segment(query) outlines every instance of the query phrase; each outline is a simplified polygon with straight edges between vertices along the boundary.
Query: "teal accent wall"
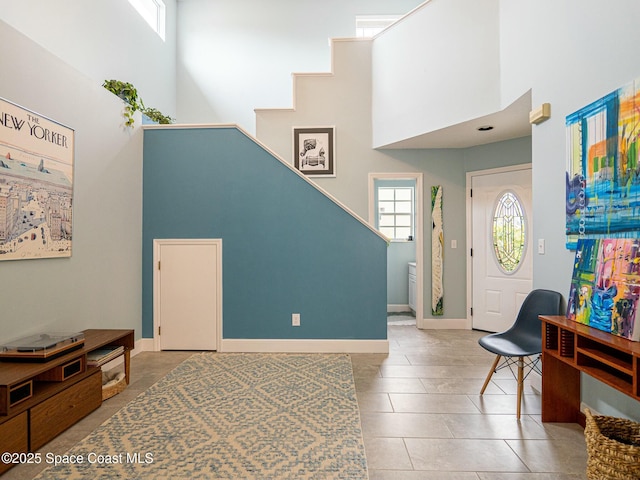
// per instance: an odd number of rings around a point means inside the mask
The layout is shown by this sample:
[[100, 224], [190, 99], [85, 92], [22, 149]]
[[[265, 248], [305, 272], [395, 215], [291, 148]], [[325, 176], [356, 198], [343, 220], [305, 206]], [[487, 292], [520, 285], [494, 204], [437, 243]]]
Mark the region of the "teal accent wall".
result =
[[[387, 244], [384, 240], [237, 128], [169, 128], [144, 130], [143, 188], [143, 337], [153, 337], [153, 240], [167, 238], [221, 238], [223, 245], [223, 339], [386, 339], [386, 266]], [[291, 313], [301, 313], [301, 327], [291, 327]]]

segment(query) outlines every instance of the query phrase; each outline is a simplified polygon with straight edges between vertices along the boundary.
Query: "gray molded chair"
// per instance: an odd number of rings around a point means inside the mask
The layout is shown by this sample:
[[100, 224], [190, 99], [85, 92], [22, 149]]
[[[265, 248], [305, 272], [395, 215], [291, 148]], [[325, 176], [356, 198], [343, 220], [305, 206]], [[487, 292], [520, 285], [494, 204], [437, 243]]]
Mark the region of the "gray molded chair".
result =
[[[520, 419], [524, 380], [534, 369], [540, 374], [539, 362], [542, 349], [542, 328], [538, 315], [559, 315], [561, 306], [561, 294], [550, 290], [538, 289], [530, 292], [524, 300], [514, 323], [509, 329], [503, 332], [490, 334], [479, 339], [479, 344], [488, 351], [497, 355], [495, 360], [481, 390], [480, 395], [483, 394], [494, 372], [506, 367], [510, 368], [517, 381], [517, 418]], [[517, 377], [513, 370], [513, 365], [517, 365]], [[498, 365], [502, 358], [502, 364]]]

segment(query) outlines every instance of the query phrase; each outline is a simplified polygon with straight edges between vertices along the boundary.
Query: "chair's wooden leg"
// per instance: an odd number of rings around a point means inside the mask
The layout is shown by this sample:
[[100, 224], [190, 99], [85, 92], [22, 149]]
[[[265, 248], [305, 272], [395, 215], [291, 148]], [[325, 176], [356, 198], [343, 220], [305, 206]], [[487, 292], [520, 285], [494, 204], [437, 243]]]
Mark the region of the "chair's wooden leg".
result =
[[521, 416], [521, 406], [523, 391], [523, 376], [524, 362], [523, 357], [518, 357], [518, 367], [517, 390], [517, 419], [519, 420]]
[[488, 375], [487, 376], [483, 386], [480, 392], [481, 396], [484, 392], [489, 383], [496, 368], [501, 358], [501, 355], [497, 355], [495, 360]]

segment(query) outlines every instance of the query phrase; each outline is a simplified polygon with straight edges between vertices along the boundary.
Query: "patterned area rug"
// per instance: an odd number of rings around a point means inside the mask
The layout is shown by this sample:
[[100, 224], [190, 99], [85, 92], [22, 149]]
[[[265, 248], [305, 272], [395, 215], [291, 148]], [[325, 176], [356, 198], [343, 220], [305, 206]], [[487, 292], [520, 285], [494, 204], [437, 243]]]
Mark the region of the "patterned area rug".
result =
[[204, 353], [194, 355], [122, 409], [66, 454], [83, 456], [83, 461], [48, 467], [36, 479], [279, 479], [367, 479], [368, 475], [357, 402], [349, 355], [307, 354], [240, 354]]

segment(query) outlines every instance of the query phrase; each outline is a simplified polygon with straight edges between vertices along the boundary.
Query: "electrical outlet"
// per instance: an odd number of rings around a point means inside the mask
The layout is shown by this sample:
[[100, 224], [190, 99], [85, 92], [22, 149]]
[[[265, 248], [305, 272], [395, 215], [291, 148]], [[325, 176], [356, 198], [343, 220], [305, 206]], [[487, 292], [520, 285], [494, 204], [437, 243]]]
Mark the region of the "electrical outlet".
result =
[[292, 316], [292, 326], [300, 326], [300, 314], [298, 313], [293, 313]]

